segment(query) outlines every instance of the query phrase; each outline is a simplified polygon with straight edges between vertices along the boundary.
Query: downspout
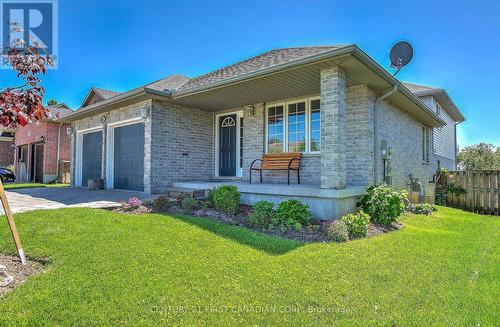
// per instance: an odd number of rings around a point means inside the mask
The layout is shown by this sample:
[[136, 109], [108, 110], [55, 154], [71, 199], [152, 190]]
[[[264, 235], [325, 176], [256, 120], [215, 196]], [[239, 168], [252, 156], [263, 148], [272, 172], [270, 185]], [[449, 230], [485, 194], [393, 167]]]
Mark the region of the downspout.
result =
[[58, 181], [60, 176], [59, 172], [60, 164], [60, 135], [62, 123], [59, 123], [58, 130], [57, 147], [57, 154], [56, 159], [57, 157], [56, 167], [57, 171], [56, 172], [56, 182]]
[[393, 94], [398, 90], [398, 86], [397, 85], [393, 85], [393, 89], [382, 95], [376, 99], [374, 107], [374, 185], [376, 185], [379, 179], [379, 167], [377, 159], [378, 157], [378, 137], [379, 133], [378, 120], [378, 112], [377, 108], [379, 103]]

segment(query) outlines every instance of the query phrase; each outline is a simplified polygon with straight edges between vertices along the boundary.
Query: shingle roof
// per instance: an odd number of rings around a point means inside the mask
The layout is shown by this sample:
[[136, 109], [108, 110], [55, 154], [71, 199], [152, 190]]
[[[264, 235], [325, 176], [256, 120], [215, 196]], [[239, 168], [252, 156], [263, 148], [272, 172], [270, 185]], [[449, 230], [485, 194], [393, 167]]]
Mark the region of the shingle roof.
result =
[[438, 90], [438, 88], [436, 88], [429, 86], [422, 85], [410, 83], [403, 83], [411, 92], [416, 93], [424, 91], [434, 90]]
[[113, 90], [108, 90], [100, 88], [93, 87], [93, 90], [105, 100], [115, 96], [121, 93], [122, 92], [111, 91]]
[[192, 79], [191, 79], [181, 87], [178, 91], [184, 91], [207, 85], [227, 79], [255, 72], [267, 68], [290, 62], [336, 49], [344, 47], [346, 45], [331, 45], [329, 46], [293, 47], [294, 48], [282, 48], [274, 49], [264, 53], [245, 60], [219, 69]]
[[50, 114], [49, 120], [55, 120], [63, 117], [73, 112], [66, 104], [62, 103], [60, 104], [47, 106], [48, 109]]
[[154, 89], [160, 91], [167, 92], [179, 89], [181, 87], [185, 84], [190, 80], [188, 77], [181, 75], [171, 75], [167, 77], [146, 85], [146, 87]]

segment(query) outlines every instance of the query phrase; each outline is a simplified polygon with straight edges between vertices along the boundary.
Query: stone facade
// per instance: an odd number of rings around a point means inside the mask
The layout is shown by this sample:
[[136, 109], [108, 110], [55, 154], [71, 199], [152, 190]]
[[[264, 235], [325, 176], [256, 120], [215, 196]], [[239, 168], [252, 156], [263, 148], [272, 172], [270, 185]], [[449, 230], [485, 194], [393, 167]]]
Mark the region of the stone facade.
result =
[[151, 115], [152, 124], [149, 138], [151, 139], [150, 158], [151, 172], [150, 193], [164, 193], [173, 182], [195, 180], [208, 180], [213, 177], [213, 125], [213, 113], [199, 109], [184, 107], [170, 102], [155, 102]]
[[346, 78], [345, 73], [338, 65], [321, 71], [321, 188], [327, 188], [340, 189], [345, 188], [346, 184]]

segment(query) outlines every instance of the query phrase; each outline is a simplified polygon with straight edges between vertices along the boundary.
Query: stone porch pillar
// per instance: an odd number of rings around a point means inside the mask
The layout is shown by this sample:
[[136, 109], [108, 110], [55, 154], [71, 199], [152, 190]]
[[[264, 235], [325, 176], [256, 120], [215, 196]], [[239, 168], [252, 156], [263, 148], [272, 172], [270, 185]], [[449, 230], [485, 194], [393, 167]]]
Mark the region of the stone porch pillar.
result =
[[343, 189], [346, 185], [346, 80], [345, 73], [340, 66], [334, 66], [321, 71], [321, 188], [332, 189]]

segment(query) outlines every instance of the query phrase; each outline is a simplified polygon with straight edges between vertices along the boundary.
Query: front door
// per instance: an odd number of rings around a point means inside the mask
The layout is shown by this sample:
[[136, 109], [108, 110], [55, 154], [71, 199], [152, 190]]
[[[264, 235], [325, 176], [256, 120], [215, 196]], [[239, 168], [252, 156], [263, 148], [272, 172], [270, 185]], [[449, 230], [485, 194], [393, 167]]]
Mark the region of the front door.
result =
[[44, 157], [43, 159], [44, 151], [44, 145], [42, 144], [37, 144], [35, 147], [35, 182], [42, 183], [43, 183], [43, 165]]
[[236, 122], [237, 120], [237, 114], [230, 114], [232, 115], [221, 116], [218, 123], [219, 129], [219, 176], [236, 176], [237, 163], [236, 162], [236, 152], [237, 148], [236, 146], [237, 142], [236, 138], [237, 126]]

